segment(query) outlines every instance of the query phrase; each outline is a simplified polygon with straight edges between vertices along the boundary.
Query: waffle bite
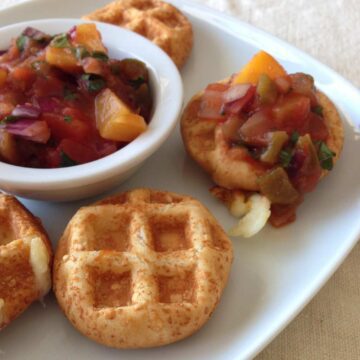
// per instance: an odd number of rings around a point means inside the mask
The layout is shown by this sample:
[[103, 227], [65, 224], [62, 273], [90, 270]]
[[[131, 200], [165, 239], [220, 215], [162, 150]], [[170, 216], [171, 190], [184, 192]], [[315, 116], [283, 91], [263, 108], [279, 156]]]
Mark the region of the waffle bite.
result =
[[317, 184], [332, 168], [338, 159], [342, 150], [344, 139], [344, 131], [340, 115], [335, 106], [327, 96], [316, 88], [312, 76], [303, 73], [287, 74], [281, 65], [268, 53], [260, 50], [240, 72], [224, 80], [208, 85], [206, 89], [194, 95], [185, 108], [181, 118], [181, 131], [184, 144], [191, 157], [208, 173], [219, 188], [213, 194], [223, 194], [218, 198], [224, 198], [223, 192], [243, 192], [246, 197], [253, 192], [258, 192], [271, 202], [271, 214], [264, 208], [265, 212], [269, 214], [271, 224], [277, 227], [285, 225], [295, 220], [296, 210], [306, 194], [314, 190]]
[[37, 218], [31, 215], [14, 197], [0, 193], [0, 330], [6, 326], [19, 315], [34, 301], [42, 298], [51, 289], [51, 261], [52, 257], [51, 246], [45, 231]]
[[126, 28], [139, 34], [147, 38], [165, 51], [179, 68], [183, 66], [190, 54], [193, 44], [193, 35], [191, 23], [177, 8], [172, 5], [162, 1], [156, 0], [117, 0], [81, 18], [85, 20], [99, 21], [116, 25]]
[[99, 343], [118, 348], [139, 348], [159, 346], [177, 341], [190, 335], [201, 327], [209, 318], [219, 301], [226, 284], [233, 256], [231, 242], [211, 214], [197, 201], [193, 198], [172, 193], [142, 189], [136, 189], [80, 209], [69, 223], [59, 243], [54, 262], [54, 290], [60, 306], [74, 326], [85, 335]]

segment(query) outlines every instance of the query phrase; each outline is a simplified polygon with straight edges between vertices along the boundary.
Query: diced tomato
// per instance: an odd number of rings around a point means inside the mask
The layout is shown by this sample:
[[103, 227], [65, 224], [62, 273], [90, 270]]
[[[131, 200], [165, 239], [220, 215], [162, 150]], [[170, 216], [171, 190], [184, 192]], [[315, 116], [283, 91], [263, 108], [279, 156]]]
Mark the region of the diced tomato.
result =
[[60, 154], [61, 150], [58, 148], [54, 149], [52, 148], [48, 148], [46, 152], [46, 167], [52, 168], [56, 168], [60, 166], [61, 158]]
[[86, 123], [90, 123], [89, 119], [87, 117], [84, 112], [78, 108], [69, 107], [65, 107], [62, 112], [64, 116], [69, 116], [73, 119], [76, 119], [82, 122]]
[[90, 57], [86, 57], [82, 62], [82, 66], [85, 73], [92, 74], [103, 75], [104, 73], [103, 62], [97, 59]]
[[328, 130], [322, 117], [312, 112], [310, 112], [308, 122], [308, 127], [306, 130], [307, 133], [309, 133], [313, 141], [324, 141], [328, 138], [329, 134]]
[[291, 88], [294, 92], [305, 96], [309, 98], [311, 102], [311, 106], [313, 107], [317, 105], [317, 101], [315, 93], [314, 81], [313, 77], [307, 74], [301, 73], [290, 74], [289, 76], [291, 83]]
[[90, 128], [85, 122], [81, 121], [75, 117], [65, 118], [66, 115], [53, 114], [49, 113], [42, 114], [42, 117], [47, 122], [51, 132], [53, 138], [59, 141], [63, 139], [68, 138], [77, 141], [86, 141], [90, 133]]
[[299, 94], [293, 93], [289, 93], [289, 94], [280, 99], [273, 107], [272, 112], [277, 129], [286, 131], [290, 134], [294, 131], [302, 132], [307, 126], [307, 122], [310, 111], [310, 100], [305, 96]]
[[33, 87], [34, 95], [38, 97], [59, 96], [59, 97], [63, 95], [64, 91], [64, 83], [60, 80], [54, 77], [44, 77], [40, 76], [38, 77], [37, 77]]
[[311, 149], [307, 146], [299, 148], [296, 148], [295, 153], [292, 159], [288, 173], [290, 178], [296, 189], [303, 193], [310, 192], [314, 190], [320, 178], [322, 171], [316, 156]]
[[25, 67], [16, 67], [10, 72], [9, 77], [10, 81], [13, 85], [14, 87], [24, 91], [30, 88], [36, 78], [36, 74], [31, 68]]
[[247, 144], [255, 146], [265, 146], [269, 143], [269, 138], [267, 135], [269, 132], [274, 130], [274, 124], [270, 108], [263, 108], [263, 109], [253, 114], [241, 127], [239, 131], [243, 139]]
[[281, 227], [291, 223], [295, 221], [296, 219], [296, 210], [299, 204], [294, 204], [285, 205], [277, 204], [272, 204], [271, 207], [271, 214], [269, 220], [272, 226], [277, 227]]
[[59, 145], [59, 149], [63, 152], [71, 159], [77, 163], [81, 163], [80, 164], [89, 162], [95, 160], [99, 157], [95, 151], [91, 148], [85, 145], [73, 140], [69, 139], [65, 139], [61, 141]]
[[3, 62], [9, 62], [19, 58], [20, 54], [20, 52], [16, 44], [16, 39], [13, 39], [11, 43], [11, 45], [7, 51], [4, 55], [0, 56], [0, 61]]

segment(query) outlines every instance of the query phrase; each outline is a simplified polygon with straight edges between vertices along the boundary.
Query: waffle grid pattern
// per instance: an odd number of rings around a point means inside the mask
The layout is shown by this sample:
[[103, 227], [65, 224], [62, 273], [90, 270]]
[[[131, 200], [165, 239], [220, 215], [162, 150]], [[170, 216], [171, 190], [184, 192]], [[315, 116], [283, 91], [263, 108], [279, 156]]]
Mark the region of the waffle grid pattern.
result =
[[[207, 319], [218, 302], [226, 281], [232, 257], [231, 245], [228, 239], [207, 211], [196, 201], [190, 198], [173, 196], [162, 192], [160, 197], [148, 190], [141, 189], [132, 191], [121, 197], [81, 209], [72, 220], [69, 229], [61, 241], [65, 239], [66, 245], [60, 252], [58, 265], [55, 264], [55, 290], [65, 312], [76, 327], [94, 339], [94, 332], [99, 335], [99, 329], [105, 324], [99, 318], [120, 319], [126, 323], [132, 323], [137, 312], [146, 312], [148, 308], [160, 313], [154, 321], [147, 320], [143, 323], [148, 323], [147, 332], [151, 333], [149, 339], [131, 341], [125, 346], [127, 336], [123, 334], [121, 346], [114, 340], [99, 340], [113, 346], [124, 347], [152, 346], [159, 339], [160, 343], [167, 343], [186, 336], [193, 321], [199, 328]], [[104, 242], [104, 236], [98, 231], [104, 221], [115, 236], [119, 236], [122, 245], [118, 245], [116, 250], [112, 250], [114, 240], [109, 232]], [[76, 318], [81, 313], [90, 320], [92, 330], [87, 326], [83, 327]], [[163, 340], [167, 334], [157, 336], [156, 329], [166, 327], [172, 341]], [[164, 324], [164, 311], [167, 315], [167, 325]], [[58, 274], [64, 278], [56, 284]], [[172, 319], [175, 315], [186, 319]], [[118, 330], [117, 336], [124, 333]], [[73, 299], [71, 303], [65, 299]]]

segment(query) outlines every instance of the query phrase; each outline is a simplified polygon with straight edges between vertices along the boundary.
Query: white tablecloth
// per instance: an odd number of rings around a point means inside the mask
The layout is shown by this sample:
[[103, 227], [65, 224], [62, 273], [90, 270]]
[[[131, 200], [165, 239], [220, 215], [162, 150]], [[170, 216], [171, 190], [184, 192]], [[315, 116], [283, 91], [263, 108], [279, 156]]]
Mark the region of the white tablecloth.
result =
[[[360, 0], [300, 0], [294, 1], [274, 0], [194, 0], [236, 16], [289, 42], [300, 48], [334, 69], [358, 87], [360, 87]], [[337, 360], [360, 360], [360, 244], [358, 244], [345, 262], [332, 278], [320, 292], [302, 312], [257, 358], [258, 360], [273, 359], [293, 360], [297, 359], [316, 360], [326, 359]], [[0, 9], [19, 2], [25, 0], [0, 0]]]

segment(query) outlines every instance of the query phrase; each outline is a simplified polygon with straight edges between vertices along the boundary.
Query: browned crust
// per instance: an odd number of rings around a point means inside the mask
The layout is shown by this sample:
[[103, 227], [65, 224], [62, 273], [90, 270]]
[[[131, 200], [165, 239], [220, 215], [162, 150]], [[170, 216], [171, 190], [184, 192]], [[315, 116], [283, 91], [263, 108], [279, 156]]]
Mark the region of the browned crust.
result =
[[116, 25], [129, 29], [147, 38], [163, 49], [171, 58], [179, 69], [183, 66], [190, 54], [193, 46], [193, 36], [192, 25], [182, 12], [172, 5], [158, 0], [117, 0], [89, 14], [82, 17], [85, 20], [92, 20], [99, 21]]
[[[244, 166], [246, 163], [238, 159], [236, 164], [235, 162], [227, 163], [227, 158], [218, 163], [214, 156], [216, 140], [216, 125], [219, 123], [215, 120], [208, 120], [200, 119], [192, 114], [200, 102], [203, 92], [202, 90], [192, 97], [185, 108], [181, 118], [181, 132], [185, 148], [191, 157], [207, 172], [211, 175], [215, 183], [223, 187], [230, 189], [240, 189], [252, 191], [258, 191], [257, 177], [263, 173], [259, 169], [249, 166], [244, 169], [239, 169], [244, 173], [241, 178], [239, 170], [235, 173], [237, 166]], [[332, 101], [323, 93], [317, 89], [317, 96], [320, 104], [323, 108], [324, 121], [329, 132], [329, 136], [326, 142], [328, 146], [336, 155], [334, 158], [334, 163], [338, 160], [342, 150], [344, 139], [344, 133], [342, 121], [340, 115]], [[219, 176], [219, 168], [227, 167], [228, 174], [222, 169], [221, 176]], [[227, 83], [230, 79], [228, 78], [220, 82]], [[324, 169], [323, 177], [329, 172]]]
[[5, 302], [5, 313], [1, 314], [5, 321], [0, 324], [0, 328], [7, 326], [10, 322], [16, 318], [33, 302], [39, 299], [41, 295], [37, 287], [29, 260], [29, 247], [20, 239], [33, 236], [39, 236], [46, 247], [49, 258], [49, 269], [51, 269], [52, 261], [52, 247], [46, 231], [38, 218], [33, 215], [29, 210], [14, 197], [6, 194], [0, 193], [0, 208], [6, 209], [7, 214], [2, 214], [0, 221], [0, 229], [2, 234], [1, 227], [5, 226], [12, 229], [14, 241], [0, 245], [0, 272], [1, 276], [0, 283], [0, 296]]
[[[139, 348], [160, 346], [183, 339], [199, 329], [208, 320], [219, 301], [227, 280], [233, 256], [231, 242], [209, 211], [193, 198], [169, 192], [146, 189], [135, 189], [100, 201], [92, 205], [80, 209], [71, 220], [59, 242], [54, 261], [53, 284], [56, 297], [62, 310], [76, 328], [91, 339], [108, 346], [119, 348]], [[195, 222], [192, 229], [209, 229], [197, 235], [201, 245], [195, 243], [189, 248], [159, 252], [155, 248], [153, 235], [135, 241], [133, 237], [127, 250], [117, 251], [106, 248], [89, 251], [90, 243], [85, 229], [103, 218], [105, 212], [106, 220], [118, 215], [122, 217], [130, 215], [130, 229], [144, 227], [143, 234], [150, 234], [146, 224], [157, 216], [166, 216], [170, 222], [176, 224], [179, 218], [187, 214], [189, 223]], [[129, 256], [133, 261], [131, 267], [121, 271], [131, 274], [132, 291], [125, 304], [117, 306], [107, 305], [96, 305], [98, 291], [94, 287], [95, 278], [91, 274], [84, 273], [84, 269], [95, 269], [99, 272], [106, 270], [113, 276], [117, 270], [116, 266], [126, 266]], [[160, 301], [161, 277], [176, 277], [182, 273], [187, 274], [189, 261], [195, 263], [189, 281], [181, 282], [191, 294], [193, 300]], [[156, 219], [156, 229], [161, 229], [166, 223]], [[108, 301], [114, 297], [109, 289], [104, 298]], [[135, 279], [149, 279], [140, 287]], [[144, 275], [144, 263], [146, 268], [150, 270], [151, 274]], [[84, 256], [91, 262], [82, 263]], [[157, 231], [151, 227], [151, 234]], [[211, 228], [211, 237], [207, 232]], [[163, 267], [163, 260], [167, 265]]]

